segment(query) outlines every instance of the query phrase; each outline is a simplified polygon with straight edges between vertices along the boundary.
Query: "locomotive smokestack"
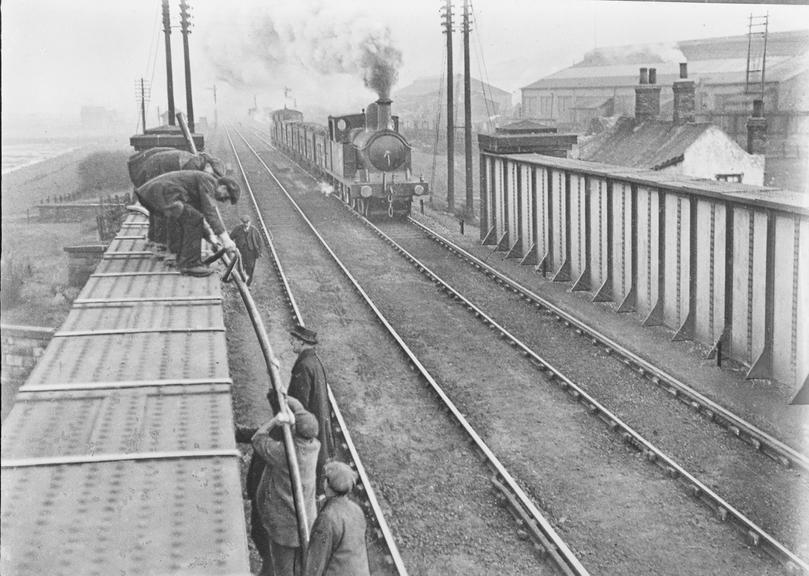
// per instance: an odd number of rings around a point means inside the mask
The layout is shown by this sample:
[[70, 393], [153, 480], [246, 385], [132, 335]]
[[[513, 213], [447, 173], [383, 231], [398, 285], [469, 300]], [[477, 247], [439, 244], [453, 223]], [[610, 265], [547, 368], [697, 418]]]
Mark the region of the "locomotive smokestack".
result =
[[381, 130], [390, 129], [391, 117], [391, 100], [387, 98], [381, 97], [376, 102], [378, 110], [378, 128]]

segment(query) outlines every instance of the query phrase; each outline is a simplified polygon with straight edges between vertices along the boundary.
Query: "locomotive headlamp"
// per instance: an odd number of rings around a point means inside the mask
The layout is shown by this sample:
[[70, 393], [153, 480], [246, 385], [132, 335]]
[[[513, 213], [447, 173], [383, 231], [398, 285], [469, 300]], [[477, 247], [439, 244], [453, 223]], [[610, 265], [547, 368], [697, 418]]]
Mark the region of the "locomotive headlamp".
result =
[[370, 197], [372, 194], [372, 187], [367, 185], [363, 185], [360, 189], [360, 195], [365, 198]]
[[417, 184], [414, 188], [414, 193], [417, 195], [422, 195], [424, 192], [424, 186], [420, 185], [422, 184]]

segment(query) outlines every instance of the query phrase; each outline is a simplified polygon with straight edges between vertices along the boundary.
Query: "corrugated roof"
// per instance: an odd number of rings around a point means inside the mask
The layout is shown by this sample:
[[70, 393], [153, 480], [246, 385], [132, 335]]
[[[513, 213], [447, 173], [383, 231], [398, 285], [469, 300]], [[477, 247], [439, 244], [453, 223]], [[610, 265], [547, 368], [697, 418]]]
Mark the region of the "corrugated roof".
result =
[[636, 126], [632, 117], [621, 117], [615, 126], [579, 143], [579, 158], [583, 160], [643, 169], [657, 169], [680, 162], [686, 150], [713, 125], [709, 123], [674, 124], [674, 122], [648, 121]]
[[[658, 73], [658, 85], [668, 85], [679, 79], [679, 62], [688, 61], [689, 79], [711, 83], [744, 83], [747, 65], [747, 35], [739, 36], [683, 41], [668, 45], [652, 44], [609, 47], [595, 50], [587, 54], [581, 62], [550, 75], [522, 88], [525, 89], [573, 88], [634, 86], [638, 84], [640, 67], [655, 67]], [[767, 49], [767, 80], [775, 82], [785, 80], [804, 70], [809, 69], [809, 30], [769, 33]]]
[[[679, 63], [670, 62], [658, 63], [652, 62], [639, 64], [624, 64], [589, 67], [570, 67], [543, 78], [523, 88], [530, 89], [602, 87], [631, 87], [639, 84], [639, 67], [651, 67], [657, 69], [657, 85], [668, 86], [679, 80]], [[737, 59], [688, 61], [688, 79], [709, 83], [744, 83], [746, 74], [746, 59]], [[809, 67], [809, 55], [801, 55], [793, 58], [775, 57], [767, 59], [766, 81], [773, 82], [784, 80]]]

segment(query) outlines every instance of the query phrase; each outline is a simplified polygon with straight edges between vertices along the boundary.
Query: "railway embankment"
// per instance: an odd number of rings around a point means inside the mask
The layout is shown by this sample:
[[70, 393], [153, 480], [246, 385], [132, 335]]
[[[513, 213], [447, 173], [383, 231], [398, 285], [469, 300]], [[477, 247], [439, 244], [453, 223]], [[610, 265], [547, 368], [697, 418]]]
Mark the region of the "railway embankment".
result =
[[19, 344], [5, 337], [14, 330], [5, 330], [6, 326], [24, 326], [45, 334], [62, 324], [81, 287], [71, 280], [71, 258], [65, 247], [99, 244], [95, 212], [77, 213], [75, 218], [62, 222], [40, 221], [36, 206], [50, 198], [52, 207], [59, 196], [70, 196], [80, 201], [125, 194], [129, 189], [125, 162], [129, 152], [120, 146], [116, 148], [102, 142], [93, 142], [64, 154], [6, 173], [2, 179], [2, 274], [0, 296], [3, 318], [2, 393], [4, 417], [10, 408], [14, 393], [36, 364], [38, 346], [33, 343]]

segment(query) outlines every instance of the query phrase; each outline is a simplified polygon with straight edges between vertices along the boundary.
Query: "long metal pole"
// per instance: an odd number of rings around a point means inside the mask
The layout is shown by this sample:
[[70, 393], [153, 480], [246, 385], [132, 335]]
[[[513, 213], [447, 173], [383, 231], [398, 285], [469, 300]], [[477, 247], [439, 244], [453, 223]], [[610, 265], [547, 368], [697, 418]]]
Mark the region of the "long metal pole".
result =
[[167, 86], [168, 106], [168, 121], [171, 126], [175, 126], [175, 111], [173, 91], [173, 78], [170, 35], [171, 31], [169, 7], [169, 0], [163, 0], [162, 5], [165, 43], [166, 61]]
[[213, 94], [215, 109], [214, 107], [215, 117], [214, 121], [215, 127], [219, 128], [218, 127], [218, 114], [217, 101], [216, 86], [214, 83], [213, 88]]
[[466, 195], [465, 214], [469, 217], [474, 216], [472, 148], [472, 121], [471, 98], [470, 52], [469, 45], [470, 24], [469, 15], [469, 0], [464, 0], [463, 13], [463, 39], [464, 61], [464, 126], [465, 148], [465, 175]]
[[141, 103], [142, 123], [143, 133], [146, 134], [146, 125], [145, 127], [146, 122], [145, 103], [145, 98], [144, 79], [142, 78], [140, 79], [141, 97]]
[[183, 39], [184, 62], [185, 70], [186, 108], [188, 127], [193, 134], [195, 131], [191, 75], [189, 46], [188, 39], [190, 25], [189, 21], [188, 6], [186, 0], [181, 0], [180, 4], [181, 10], [181, 28]]
[[[287, 408], [286, 396], [279, 370], [280, 363], [273, 353], [261, 315], [243, 278], [238, 266], [233, 266], [231, 272], [246, 308], [260, 345], [270, 380], [270, 384], [282, 410]], [[300, 471], [290, 425], [285, 423], [282, 427], [284, 445], [292, 488], [297, 519], [299, 538], [303, 552], [308, 548], [309, 534]], [[182, 113], [178, 113], [177, 118], [192, 153], [197, 154], [196, 147], [184, 117]], [[223, 261], [229, 270], [233, 263], [231, 258], [226, 252], [223, 256]]]
[[454, 210], [454, 98], [453, 89], [454, 85], [453, 68], [452, 39], [452, 0], [446, 0], [445, 17], [446, 51], [447, 49], [447, 205], [450, 212]]

